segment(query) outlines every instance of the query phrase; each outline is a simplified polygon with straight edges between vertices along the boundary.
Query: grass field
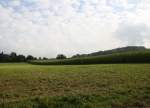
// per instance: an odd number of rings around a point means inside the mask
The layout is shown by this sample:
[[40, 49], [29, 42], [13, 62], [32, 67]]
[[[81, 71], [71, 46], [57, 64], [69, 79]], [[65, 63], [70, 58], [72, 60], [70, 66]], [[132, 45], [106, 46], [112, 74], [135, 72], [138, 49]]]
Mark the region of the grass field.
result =
[[150, 108], [150, 64], [112, 64], [90, 65], [70, 65], [64, 66], [66, 65], [54, 66], [45, 66], [25, 64], [0, 64], [0, 108]]

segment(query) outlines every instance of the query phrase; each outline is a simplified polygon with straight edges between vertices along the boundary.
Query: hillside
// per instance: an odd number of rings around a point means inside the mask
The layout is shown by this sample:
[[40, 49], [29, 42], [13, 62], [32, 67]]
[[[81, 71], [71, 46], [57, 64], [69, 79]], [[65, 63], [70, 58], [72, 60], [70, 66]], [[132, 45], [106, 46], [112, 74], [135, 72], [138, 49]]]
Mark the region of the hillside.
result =
[[67, 65], [84, 64], [102, 64], [119, 63], [150, 63], [150, 50], [146, 50], [142, 51], [134, 51], [118, 53], [104, 55], [94, 56], [87, 56], [83, 57], [73, 58], [58, 60], [59, 59], [51, 60], [36, 60], [30, 61], [28, 62], [32, 64], [43, 65]]
[[88, 54], [77, 54], [71, 57], [74, 58], [81, 57], [90, 56], [94, 56], [105, 55], [117, 53], [131, 52], [132, 50], [132, 52], [135, 51], [142, 51], [149, 50], [143, 46], [128, 46], [126, 47], [116, 48], [114, 49], [102, 51], [95, 52]]

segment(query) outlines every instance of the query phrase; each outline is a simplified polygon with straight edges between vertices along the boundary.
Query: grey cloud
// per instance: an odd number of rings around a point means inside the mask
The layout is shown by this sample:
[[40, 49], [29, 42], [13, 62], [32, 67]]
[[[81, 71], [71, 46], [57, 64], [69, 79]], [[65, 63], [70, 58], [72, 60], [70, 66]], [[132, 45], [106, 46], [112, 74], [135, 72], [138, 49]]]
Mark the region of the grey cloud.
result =
[[[16, 11], [12, 5], [8, 7], [0, 4], [0, 50], [13, 51], [24, 54], [32, 54], [35, 56], [40, 56], [55, 57], [59, 53], [63, 53], [70, 56], [76, 53], [88, 53], [100, 50], [110, 49], [116, 47], [122, 46], [124, 41], [127, 45], [135, 44], [133, 45], [141, 44], [145, 43], [145, 39], [147, 39], [147, 44], [144, 45], [150, 46], [149, 42], [150, 40], [149, 35], [150, 33], [148, 32], [149, 28], [145, 24], [150, 25], [149, 21], [149, 14], [150, 9], [140, 8], [140, 15], [138, 11], [137, 14], [132, 12], [126, 11], [128, 12], [123, 12], [115, 13], [113, 9], [115, 7], [106, 5], [104, 1], [107, 0], [83, 0], [86, 2], [83, 7], [84, 8], [82, 13], [75, 12], [77, 7], [73, 7], [72, 4], [76, 3], [79, 7], [84, 4], [78, 2], [81, 0], [63, 0], [65, 1], [59, 0], [21, 0], [19, 1], [33, 2], [38, 5], [34, 6], [29, 3], [20, 3], [20, 7], [21, 12]], [[123, 22], [121, 21], [127, 22], [131, 22], [135, 19], [139, 20], [137, 22], [141, 22], [144, 24], [135, 24], [137, 25], [125, 24], [119, 25], [120, 28], [115, 32], [115, 31], [118, 26], [118, 23]], [[114, 38], [113, 34], [114, 32], [117, 37]], [[118, 39], [122, 40], [121, 44]], [[147, 18], [148, 20], [142, 20]], [[126, 6], [129, 7], [125, 2]], [[19, 5], [19, 3], [16, 4]]]
[[120, 40], [123, 42], [121, 43], [124, 43], [128, 45], [144, 45], [144, 40], [148, 38], [148, 35], [150, 35], [150, 31], [149, 33], [150, 28], [144, 24], [139, 24], [133, 25], [135, 24], [131, 25], [133, 24], [123, 24], [119, 25], [119, 27], [116, 31], [114, 35]]

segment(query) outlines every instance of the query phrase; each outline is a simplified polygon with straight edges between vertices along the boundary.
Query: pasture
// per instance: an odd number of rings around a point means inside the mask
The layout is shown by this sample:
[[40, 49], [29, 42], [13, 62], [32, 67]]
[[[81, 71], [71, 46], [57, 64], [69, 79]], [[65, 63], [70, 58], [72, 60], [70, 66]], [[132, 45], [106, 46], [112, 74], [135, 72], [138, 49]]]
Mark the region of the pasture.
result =
[[149, 108], [150, 106], [150, 64], [114, 64], [80, 65], [60, 65], [56, 66], [54, 65], [46, 66], [26, 64], [22, 63], [18, 64], [11, 64], [5, 63], [7, 64], [0, 64], [0, 108]]

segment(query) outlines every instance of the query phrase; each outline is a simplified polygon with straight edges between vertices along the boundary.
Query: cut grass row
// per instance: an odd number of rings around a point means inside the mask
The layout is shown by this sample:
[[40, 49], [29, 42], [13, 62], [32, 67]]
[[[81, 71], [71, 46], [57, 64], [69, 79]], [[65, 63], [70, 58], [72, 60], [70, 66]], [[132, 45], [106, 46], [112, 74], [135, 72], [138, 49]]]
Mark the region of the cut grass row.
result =
[[[1, 108], [149, 108], [149, 103], [150, 101], [148, 100], [150, 98], [147, 98], [149, 96], [140, 97], [141, 95], [140, 93], [137, 98], [137, 96], [130, 96], [116, 95], [108, 97], [104, 96], [96, 95], [86, 95], [70, 96], [52, 97], [54, 98], [49, 97], [41, 98], [37, 97], [32, 99], [27, 99], [23, 101], [11, 103], [3, 104], [0, 105]], [[147, 99], [145, 99], [146, 97]]]
[[0, 108], [149, 108], [150, 106], [150, 64], [113, 64], [91, 65], [75, 65], [63, 66], [65, 65], [57, 66], [45, 66], [25, 64], [0, 64]]

